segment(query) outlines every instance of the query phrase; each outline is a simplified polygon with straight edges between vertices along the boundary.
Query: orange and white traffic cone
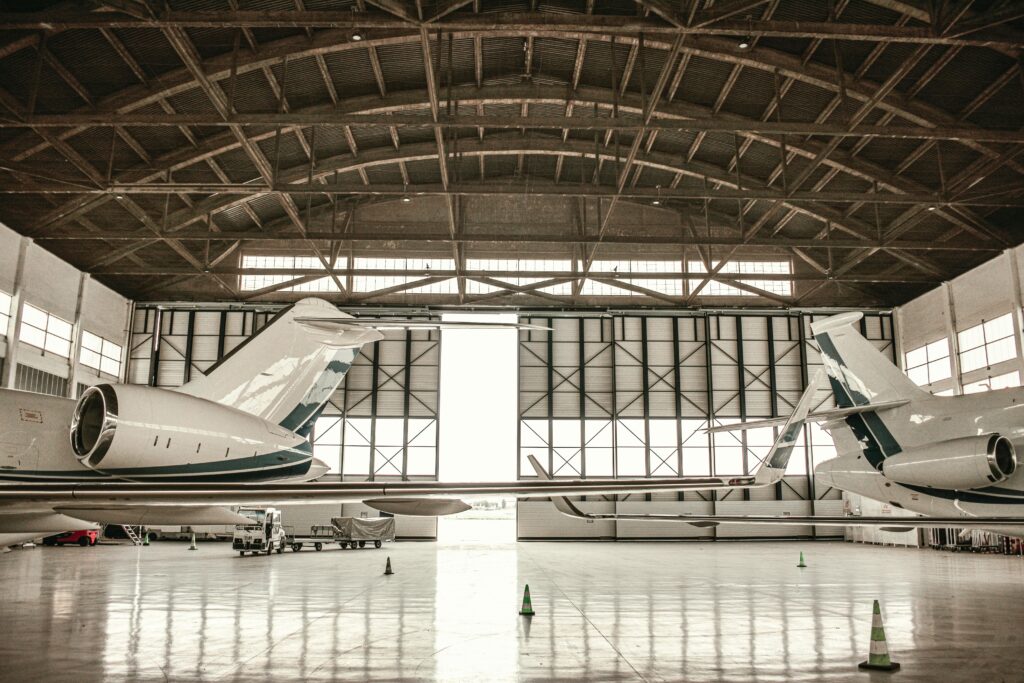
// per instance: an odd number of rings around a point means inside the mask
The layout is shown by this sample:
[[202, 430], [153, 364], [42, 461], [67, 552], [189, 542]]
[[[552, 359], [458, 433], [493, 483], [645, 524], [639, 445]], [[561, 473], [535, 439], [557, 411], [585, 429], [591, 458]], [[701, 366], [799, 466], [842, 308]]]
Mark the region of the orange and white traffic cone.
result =
[[522, 607], [519, 614], [523, 616], [527, 616], [531, 617], [535, 615], [532, 604], [529, 586], [530, 585], [526, 584], [524, 592]]
[[891, 661], [890, 655], [888, 650], [880, 608], [878, 600], [874, 600], [870, 647], [868, 660], [859, 664], [860, 669], [868, 670], [895, 671], [900, 668], [900, 664]]

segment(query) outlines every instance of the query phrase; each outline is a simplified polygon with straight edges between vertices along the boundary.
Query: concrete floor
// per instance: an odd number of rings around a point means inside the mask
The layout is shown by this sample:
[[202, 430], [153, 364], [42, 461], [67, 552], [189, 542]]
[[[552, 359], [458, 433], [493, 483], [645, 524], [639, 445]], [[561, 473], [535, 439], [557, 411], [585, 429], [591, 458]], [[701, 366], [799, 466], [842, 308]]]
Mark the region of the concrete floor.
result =
[[[1024, 560], [834, 543], [573, 543], [469, 544], [399, 543], [377, 550], [286, 553], [280, 556], [239, 558], [225, 543], [204, 543], [193, 553], [182, 543], [161, 542], [145, 548], [111, 546], [21, 549], [0, 558], [0, 679], [13, 681], [180, 680], [511, 680], [884, 680], [890, 675], [860, 673], [855, 666], [867, 656], [872, 600], [880, 598], [893, 657], [904, 665], [897, 680], [1021, 681], [1024, 676]], [[531, 621], [517, 615], [523, 584], [529, 582], [537, 615]], [[391, 556], [397, 574], [382, 576], [386, 554]], [[809, 567], [796, 569], [799, 550], [805, 551]]]

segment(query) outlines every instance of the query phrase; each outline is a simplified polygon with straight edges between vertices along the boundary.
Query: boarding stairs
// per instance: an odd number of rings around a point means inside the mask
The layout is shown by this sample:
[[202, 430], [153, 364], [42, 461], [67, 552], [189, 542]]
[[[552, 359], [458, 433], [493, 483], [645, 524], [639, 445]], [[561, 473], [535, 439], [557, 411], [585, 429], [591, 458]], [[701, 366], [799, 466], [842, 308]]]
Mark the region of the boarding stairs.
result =
[[136, 532], [134, 527], [130, 525], [121, 525], [127, 537], [132, 541], [133, 545], [142, 545], [143, 541], [141, 536], [139, 534], [142, 530], [141, 525], [139, 528], [139, 532]]

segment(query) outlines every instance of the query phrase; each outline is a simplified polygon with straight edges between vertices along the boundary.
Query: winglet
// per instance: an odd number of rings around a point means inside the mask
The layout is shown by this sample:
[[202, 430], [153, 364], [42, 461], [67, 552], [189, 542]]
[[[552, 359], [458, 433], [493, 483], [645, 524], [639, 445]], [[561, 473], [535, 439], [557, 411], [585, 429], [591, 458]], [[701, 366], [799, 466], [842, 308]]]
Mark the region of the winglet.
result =
[[788, 463], [808, 416], [814, 398], [823, 376], [823, 371], [819, 370], [809, 384], [760, 467], [755, 475], [755, 485], [766, 485], [775, 483], [781, 480], [785, 473]]
[[[565, 497], [561, 496], [552, 496], [551, 499], [558, 511], [569, 516], [580, 517], [588, 516]], [[539, 479], [544, 480], [551, 480], [552, 478], [533, 455], [528, 455], [528, 458], [536, 473]]]

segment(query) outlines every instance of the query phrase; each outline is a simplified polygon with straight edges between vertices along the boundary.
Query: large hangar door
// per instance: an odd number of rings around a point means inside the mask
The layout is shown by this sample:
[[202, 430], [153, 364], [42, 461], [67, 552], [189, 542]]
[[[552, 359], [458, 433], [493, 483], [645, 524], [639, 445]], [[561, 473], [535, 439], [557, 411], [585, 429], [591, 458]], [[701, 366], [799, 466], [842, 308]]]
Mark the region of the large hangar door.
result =
[[[444, 417], [440, 440], [439, 472], [441, 481], [458, 482], [509, 481], [516, 479], [516, 404], [517, 332], [513, 330], [450, 330], [443, 330], [441, 385], [441, 412]], [[441, 518], [438, 522], [438, 537], [441, 542], [511, 542], [515, 539], [513, 498], [497, 496], [491, 499], [470, 501], [475, 508], [454, 518]], [[446, 314], [445, 321], [516, 323], [516, 314]]]
[[[712, 438], [704, 431], [707, 426], [788, 415], [821, 361], [808, 325], [828, 313], [770, 313], [720, 312], [678, 314], [524, 317], [521, 321], [553, 327], [552, 334], [521, 330], [519, 345], [519, 477], [534, 477], [526, 456], [533, 454], [557, 477], [662, 477], [748, 474], [756, 469], [774, 441], [775, 428], [717, 434]], [[785, 477], [777, 486], [749, 491], [658, 493], [641, 496], [600, 496], [581, 501], [580, 507], [595, 512], [716, 514], [842, 514], [841, 492], [815, 483], [813, 466], [836, 455], [830, 438], [815, 424], [804, 435]], [[677, 538], [798, 537], [842, 535], [842, 530], [806, 527], [727, 527], [699, 529], [688, 525], [606, 521], [589, 523], [560, 515], [548, 501], [523, 501], [518, 507], [517, 538]], [[894, 352], [891, 314], [872, 312], [865, 314], [860, 332], [884, 352]], [[815, 407], [830, 408], [831, 394], [824, 388]]]

